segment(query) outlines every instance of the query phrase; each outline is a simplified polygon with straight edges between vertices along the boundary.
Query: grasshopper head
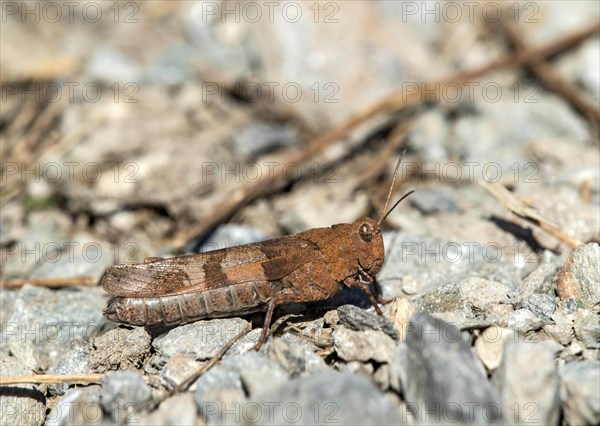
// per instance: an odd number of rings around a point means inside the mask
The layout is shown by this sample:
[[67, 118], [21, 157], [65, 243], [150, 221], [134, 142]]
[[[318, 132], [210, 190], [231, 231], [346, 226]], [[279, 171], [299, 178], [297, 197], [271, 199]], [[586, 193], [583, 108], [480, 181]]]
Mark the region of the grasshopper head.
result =
[[380, 227], [376, 221], [367, 217], [363, 217], [354, 222], [351, 229], [351, 236], [354, 248], [356, 251], [360, 266], [370, 275], [374, 276], [378, 273], [382, 266], [384, 261], [384, 248], [383, 239]]

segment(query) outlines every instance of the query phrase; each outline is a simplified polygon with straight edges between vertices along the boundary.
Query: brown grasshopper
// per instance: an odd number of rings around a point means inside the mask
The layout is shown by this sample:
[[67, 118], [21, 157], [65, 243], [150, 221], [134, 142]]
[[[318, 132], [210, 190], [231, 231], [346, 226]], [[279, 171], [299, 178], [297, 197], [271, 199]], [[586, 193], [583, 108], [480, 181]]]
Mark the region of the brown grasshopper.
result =
[[[265, 341], [275, 307], [282, 304], [325, 300], [341, 290], [343, 285], [363, 290], [368, 296], [378, 314], [383, 315], [370, 288], [384, 262], [384, 246], [380, 226], [391, 211], [413, 191], [407, 193], [386, 213], [402, 156], [396, 166], [386, 202], [377, 221], [364, 216], [351, 224], [337, 224], [327, 228], [317, 228], [275, 239], [202, 253], [163, 259], [150, 258], [144, 263], [111, 266], [102, 277], [102, 287], [114, 296], [104, 311], [107, 318], [115, 322], [148, 327], [181, 324], [209, 318], [232, 317], [266, 310], [263, 331], [255, 349], [260, 348]], [[377, 300], [383, 302], [376, 286]]]

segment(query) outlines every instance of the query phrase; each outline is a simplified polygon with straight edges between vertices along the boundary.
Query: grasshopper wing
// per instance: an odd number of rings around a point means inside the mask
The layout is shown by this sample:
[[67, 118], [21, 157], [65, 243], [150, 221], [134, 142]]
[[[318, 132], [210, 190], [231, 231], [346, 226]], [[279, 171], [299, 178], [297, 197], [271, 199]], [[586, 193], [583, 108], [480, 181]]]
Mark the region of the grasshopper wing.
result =
[[106, 271], [101, 281], [103, 288], [115, 296], [144, 298], [193, 293], [250, 281], [276, 281], [286, 276], [304, 264], [319, 258], [320, 253], [316, 244], [291, 236], [197, 254], [181, 256], [153, 261], [147, 263], [114, 265]]

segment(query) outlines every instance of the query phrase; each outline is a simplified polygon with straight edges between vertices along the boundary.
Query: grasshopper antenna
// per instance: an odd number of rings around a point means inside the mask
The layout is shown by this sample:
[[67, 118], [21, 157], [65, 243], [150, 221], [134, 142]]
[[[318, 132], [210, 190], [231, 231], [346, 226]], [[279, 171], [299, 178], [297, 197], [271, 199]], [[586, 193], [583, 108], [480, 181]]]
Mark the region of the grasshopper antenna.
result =
[[399, 203], [414, 192], [414, 190], [410, 191], [404, 195], [386, 212], [394, 187], [399, 168], [402, 162], [404, 156], [406, 152], [405, 149], [402, 153], [394, 171], [392, 181], [390, 187], [385, 204], [381, 212], [380, 217], [377, 223], [378, 227], [382, 226], [381, 225], [387, 217], [394, 209]]

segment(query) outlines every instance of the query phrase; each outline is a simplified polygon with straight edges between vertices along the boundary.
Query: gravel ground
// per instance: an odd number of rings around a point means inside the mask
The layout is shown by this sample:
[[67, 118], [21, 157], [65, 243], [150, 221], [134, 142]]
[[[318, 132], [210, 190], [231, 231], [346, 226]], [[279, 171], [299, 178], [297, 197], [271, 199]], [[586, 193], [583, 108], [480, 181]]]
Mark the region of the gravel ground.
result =
[[[437, 3], [381, 1], [240, 3], [156, 1], [111, 3], [90, 1], [70, 6], [58, 2], [36, 3], [2, 3], [2, 155], [1, 210], [0, 376], [102, 374], [90, 383], [58, 382], [0, 386], [0, 423], [15, 425], [136, 424], [497, 424], [600, 425], [600, 118], [600, 48], [597, 32], [561, 54], [528, 66], [500, 68], [461, 83], [456, 72], [478, 68], [523, 48], [499, 22], [513, 23], [526, 46], [550, 43], [600, 19], [600, 5], [595, 2], [524, 2], [521, 7], [497, 2]], [[379, 317], [364, 293], [346, 288], [327, 301], [283, 306], [276, 311], [271, 335], [259, 351], [251, 350], [261, 334], [262, 315], [212, 319], [160, 330], [114, 324], [101, 314], [110, 297], [97, 283], [110, 264], [141, 262], [146, 256], [165, 256], [230, 247], [376, 215], [382, 207], [395, 163], [404, 148], [406, 152], [394, 198], [413, 188], [416, 192], [391, 213], [384, 226], [385, 263], [377, 277], [383, 297], [390, 300]], [[407, 104], [364, 121], [305, 164], [287, 162], [308, 150], [309, 142], [400, 89]], [[277, 163], [298, 174], [283, 184], [272, 182], [271, 192], [239, 206], [216, 226], [199, 233], [192, 230], [269, 174]], [[547, 223], [555, 224], [562, 237], [512, 213], [480, 183], [486, 181], [501, 184]], [[408, 96], [424, 81], [443, 82], [413, 103]], [[232, 345], [214, 366], [209, 363], [230, 340], [248, 327], [251, 331]], [[587, 115], [573, 97], [588, 103]]]

